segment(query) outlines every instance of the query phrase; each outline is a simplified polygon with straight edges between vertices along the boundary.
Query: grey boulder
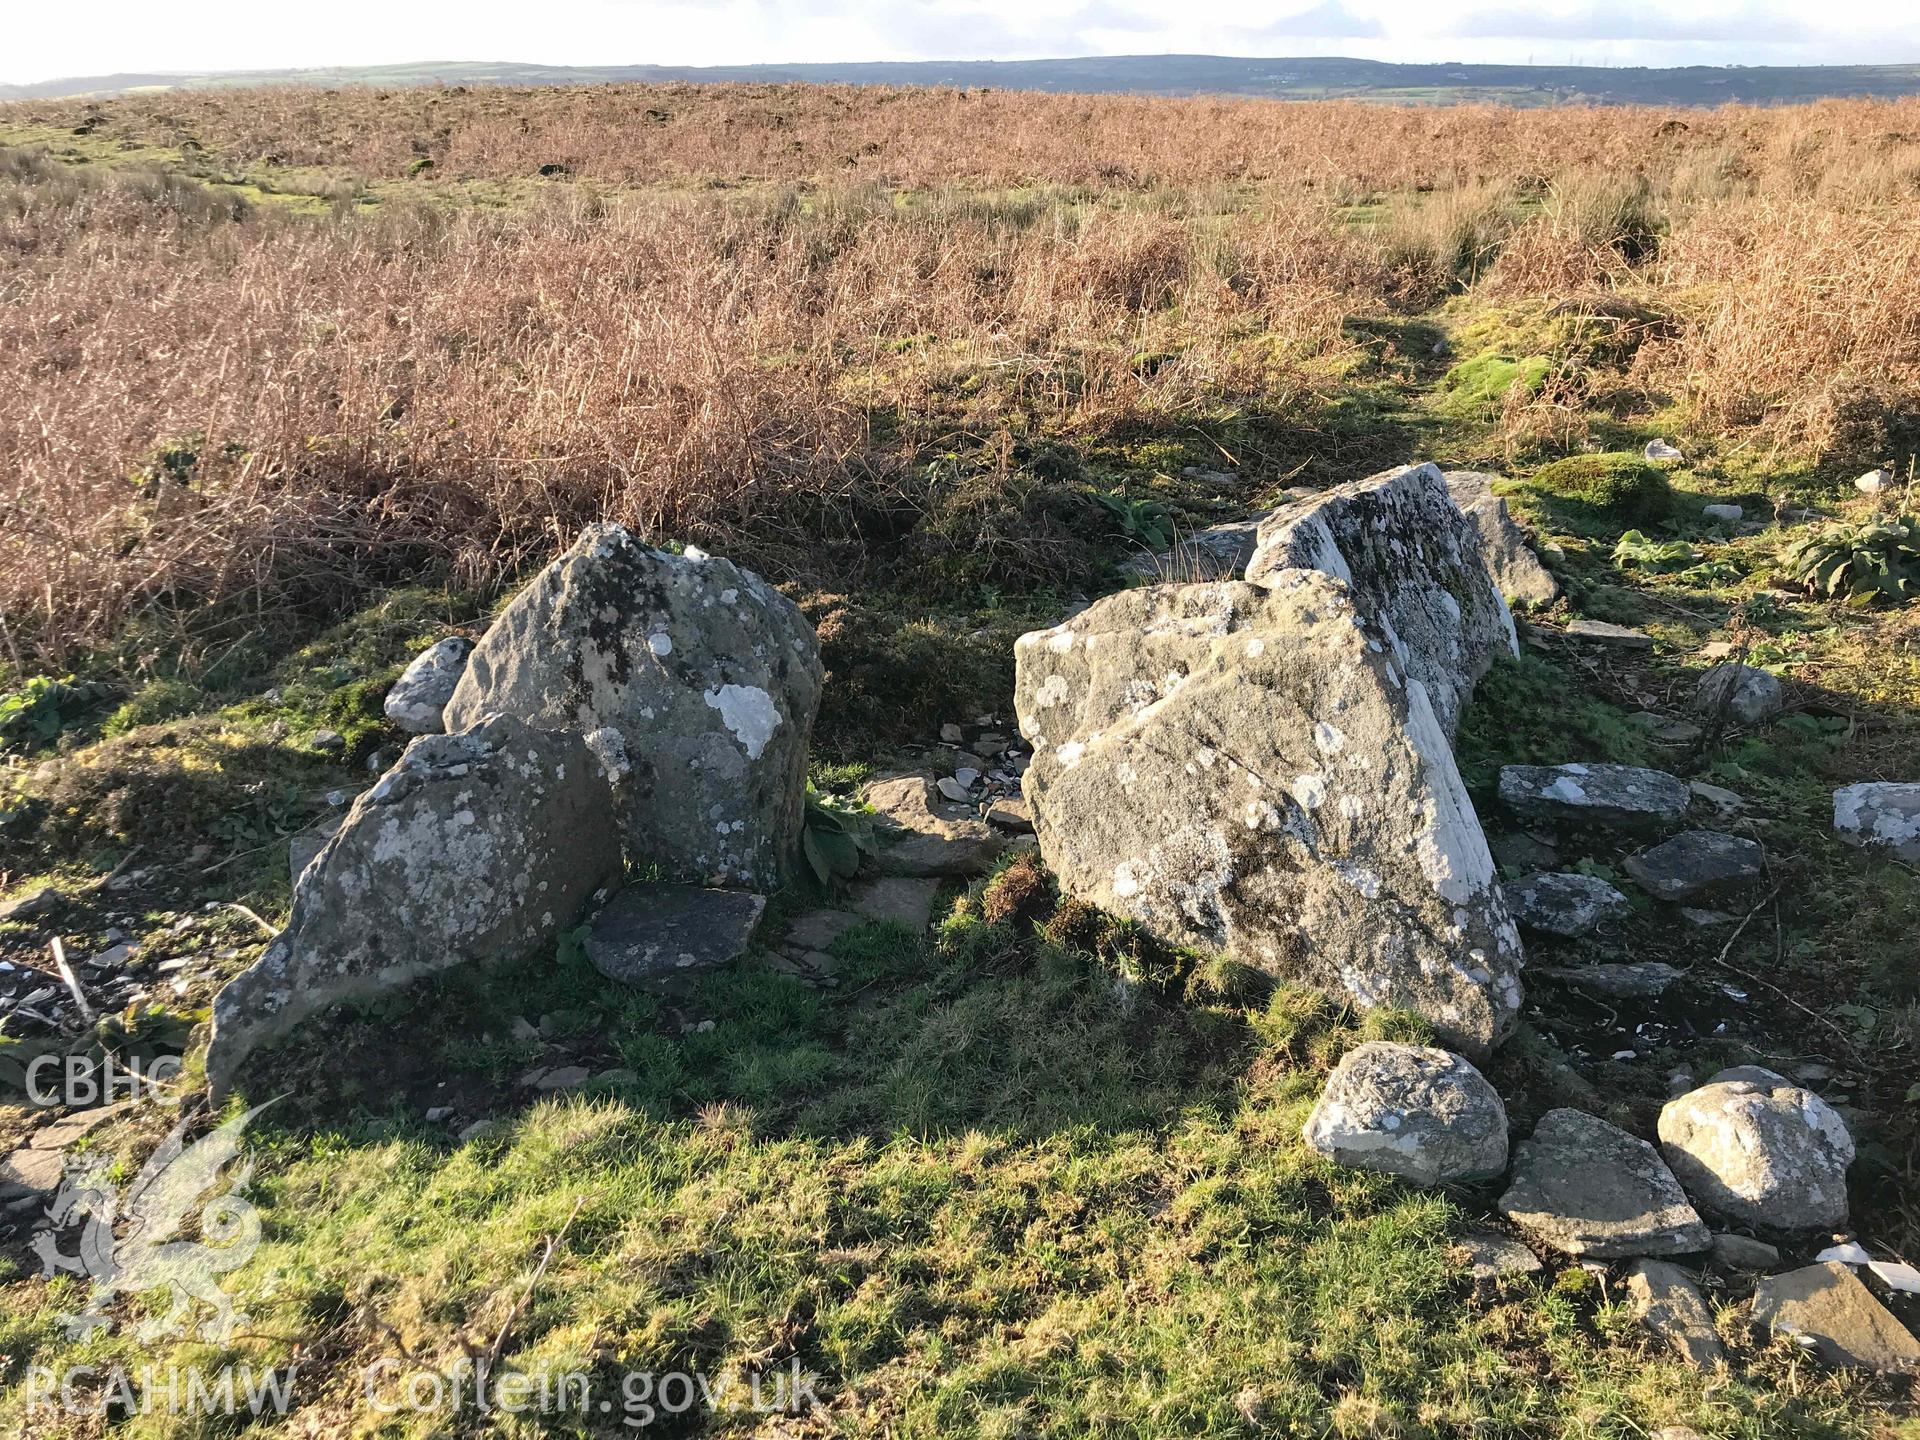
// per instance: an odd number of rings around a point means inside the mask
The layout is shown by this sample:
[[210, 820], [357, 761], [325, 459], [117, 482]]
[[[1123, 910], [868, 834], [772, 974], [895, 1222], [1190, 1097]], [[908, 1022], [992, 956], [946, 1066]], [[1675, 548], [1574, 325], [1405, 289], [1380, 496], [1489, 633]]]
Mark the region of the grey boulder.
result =
[[1755, 841], [1718, 832], [1693, 829], [1627, 859], [1622, 867], [1646, 892], [1669, 902], [1684, 903], [1734, 892], [1752, 883], [1763, 874], [1764, 849]]
[[1121, 591], [1059, 627], [1022, 636], [1016, 646], [1016, 704], [1022, 731], [1035, 749], [1024, 783], [1042, 853], [1065, 893], [1134, 921], [1165, 943], [1224, 952], [1266, 972], [1322, 985], [1367, 1006], [1401, 1005], [1427, 1017], [1443, 1044], [1480, 1058], [1509, 1033], [1519, 1008], [1521, 951], [1483, 835], [1424, 687], [1407, 675], [1343, 583], [1311, 569], [1270, 575], [1266, 586], [1227, 582]]
[[1706, 1084], [1671, 1101], [1661, 1110], [1657, 1128], [1663, 1155], [1685, 1188], [1701, 1207], [1737, 1222], [1788, 1230], [1830, 1228], [1843, 1224], [1848, 1216], [1847, 1169], [1855, 1157], [1855, 1145], [1841, 1116], [1819, 1096], [1764, 1068], [1748, 1066], [1721, 1071]]
[[426, 648], [411, 661], [385, 696], [384, 713], [389, 721], [413, 735], [439, 733], [446, 729], [444, 712], [463, 673], [473, 645], [462, 637], [448, 637]]
[[800, 846], [808, 742], [824, 675], [814, 631], [796, 607], [752, 572], [694, 549], [678, 555], [648, 547], [618, 526], [596, 523], [510, 603], [476, 647], [446, 712], [449, 726], [458, 729], [483, 713], [508, 712], [536, 725], [582, 733], [609, 776], [635, 864], [654, 867], [666, 881], [771, 890], [789, 874]]
[[518, 957], [554, 943], [595, 891], [621, 873], [621, 838], [599, 767], [578, 736], [531, 728], [513, 717], [495, 716], [462, 733], [418, 737], [381, 781], [355, 801], [339, 831], [300, 875], [288, 924], [255, 964], [234, 978], [217, 996], [206, 1070], [216, 1095], [223, 1094], [241, 1061], [257, 1046], [285, 1035], [306, 1018], [337, 1003], [388, 994], [423, 976], [481, 960]]
[[1560, 585], [1529, 545], [1525, 532], [1513, 518], [1505, 499], [1493, 492], [1493, 486], [1501, 477], [1483, 472], [1446, 471], [1444, 477], [1452, 499], [1478, 532], [1485, 562], [1492, 581], [1513, 609], [1536, 610], [1550, 606], [1560, 593]]
[[1601, 879], [1577, 872], [1538, 873], [1504, 886], [1509, 909], [1520, 926], [1567, 938], [1591, 936], [1602, 924], [1624, 915], [1629, 907], [1625, 895]]
[[1452, 737], [1465, 702], [1494, 659], [1519, 653], [1512, 615], [1488, 572], [1478, 531], [1454, 502], [1439, 468], [1425, 464], [1405, 467], [1331, 489], [1274, 511], [1259, 527], [1259, 546], [1247, 569], [1247, 580], [1259, 585], [1292, 568], [1318, 570], [1345, 582], [1361, 612], [1381, 627], [1403, 672], [1423, 685], [1445, 737]]
[[1501, 1099], [1477, 1069], [1464, 1059], [1442, 1049], [1389, 1042], [1368, 1042], [1347, 1053], [1330, 1077], [1303, 1131], [1307, 1145], [1342, 1166], [1388, 1172], [1428, 1187], [1498, 1174], [1504, 1170], [1507, 1158], [1507, 1118]]
[[1862, 782], [1837, 789], [1833, 796], [1834, 828], [1843, 841], [1857, 846], [1887, 848], [1901, 860], [1920, 864], [1920, 783]]
[[1785, 688], [1779, 679], [1766, 671], [1733, 660], [1714, 665], [1702, 675], [1695, 693], [1694, 707], [1702, 714], [1713, 715], [1723, 711], [1739, 725], [1759, 725], [1781, 713], [1786, 703]]
[[1541, 1117], [1531, 1138], [1517, 1145], [1510, 1187], [1497, 1203], [1502, 1214], [1542, 1242], [1569, 1255], [1602, 1260], [1685, 1254], [1707, 1250], [1710, 1234], [1674, 1176], [1651, 1145], [1594, 1116], [1565, 1108], [1551, 1110]]
[[1511, 765], [1501, 768], [1497, 789], [1502, 802], [1520, 816], [1578, 826], [1633, 828], [1661, 826], [1685, 817], [1691, 796], [1686, 783], [1665, 772], [1610, 763], [1574, 763], [1555, 766]]

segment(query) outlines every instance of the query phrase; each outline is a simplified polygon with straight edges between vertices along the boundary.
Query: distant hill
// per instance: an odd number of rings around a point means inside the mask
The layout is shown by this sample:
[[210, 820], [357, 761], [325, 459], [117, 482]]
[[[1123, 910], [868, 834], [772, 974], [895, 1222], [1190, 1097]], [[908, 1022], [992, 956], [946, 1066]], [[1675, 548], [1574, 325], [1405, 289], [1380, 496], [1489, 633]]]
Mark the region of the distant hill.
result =
[[572, 85], [630, 82], [802, 82], [1002, 88], [1062, 92], [1182, 95], [1208, 93], [1302, 99], [1345, 98], [1401, 104], [1488, 101], [1520, 105], [1587, 104], [1715, 105], [1730, 102], [1777, 104], [1836, 97], [1893, 97], [1920, 94], [1920, 65], [1789, 67], [1690, 67], [1666, 69], [1454, 64], [1399, 64], [1330, 57], [1260, 59], [1193, 55], [1156, 55], [1017, 61], [951, 61], [701, 67], [669, 66], [560, 67], [507, 63], [457, 62], [364, 67], [187, 74], [124, 74], [63, 79], [22, 86], [0, 86], [0, 99], [107, 96], [176, 88], [290, 84], [396, 86], [429, 84]]

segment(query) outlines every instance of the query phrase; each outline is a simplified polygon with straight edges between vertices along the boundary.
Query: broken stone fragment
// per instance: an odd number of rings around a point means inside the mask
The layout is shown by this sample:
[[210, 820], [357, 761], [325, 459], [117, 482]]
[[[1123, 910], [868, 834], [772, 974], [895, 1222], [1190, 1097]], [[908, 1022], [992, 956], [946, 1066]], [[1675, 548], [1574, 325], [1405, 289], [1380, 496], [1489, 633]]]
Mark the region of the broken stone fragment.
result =
[[1627, 898], [1610, 884], [1593, 876], [1575, 872], [1538, 873], [1504, 887], [1509, 910], [1519, 925], [1569, 939], [1592, 935], [1602, 924], [1623, 916], [1629, 908]]
[[1749, 885], [1764, 873], [1764, 849], [1753, 840], [1711, 831], [1693, 829], [1626, 860], [1623, 867], [1642, 888], [1659, 899], [1679, 903], [1723, 896]]
[[1834, 828], [1843, 841], [1857, 846], [1887, 848], [1901, 860], [1920, 864], [1920, 783], [1862, 782], [1837, 789], [1833, 796]]
[[1822, 1362], [1831, 1366], [1884, 1372], [1911, 1371], [1920, 1365], [1920, 1343], [1872, 1294], [1846, 1265], [1828, 1261], [1759, 1280], [1755, 1288], [1752, 1311], [1755, 1322], [1801, 1340]]
[[1368, 1042], [1347, 1053], [1330, 1077], [1303, 1131], [1307, 1145], [1342, 1166], [1389, 1172], [1426, 1187], [1498, 1174], [1504, 1170], [1507, 1158], [1507, 1118], [1501, 1099], [1477, 1069], [1461, 1057], [1437, 1048], [1386, 1042]]
[[206, 1070], [216, 1097], [223, 1096], [241, 1063], [257, 1046], [285, 1036], [303, 1020], [337, 1003], [392, 993], [419, 977], [481, 960], [517, 957], [553, 944], [594, 891], [621, 872], [621, 845], [604, 778], [577, 735], [535, 729], [510, 716], [494, 716], [459, 734], [418, 737], [381, 781], [355, 801], [338, 832], [300, 876], [288, 925], [254, 965], [233, 979], [217, 996]]
[[1507, 1236], [1489, 1232], [1476, 1232], [1461, 1236], [1457, 1248], [1462, 1252], [1471, 1277], [1477, 1286], [1490, 1286], [1510, 1277], [1538, 1273], [1542, 1267], [1538, 1257], [1523, 1244]]
[[1662, 1260], [1639, 1259], [1627, 1269], [1626, 1286], [1629, 1300], [1640, 1323], [1658, 1338], [1666, 1342], [1689, 1366], [1708, 1371], [1724, 1360], [1724, 1350], [1711, 1315], [1690, 1273], [1678, 1266]]
[[1491, 855], [1424, 687], [1410, 677], [1342, 583], [1314, 570], [1270, 573], [1267, 583], [1153, 587], [1116, 593], [1062, 626], [1022, 636], [1016, 646], [1016, 708], [1035, 755], [1024, 782], [1042, 852], [1065, 893], [1136, 922], [1164, 943], [1229, 954], [1267, 973], [1323, 985], [1367, 1006], [1400, 1005], [1427, 1017], [1444, 1045], [1482, 1058], [1511, 1030], [1520, 1002], [1521, 947], [1494, 875]]
[[1762, 1067], [1747, 1066], [1721, 1071], [1706, 1084], [1667, 1103], [1659, 1117], [1658, 1132], [1663, 1155], [1689, 1194], [1702, 1207], [1734, 1221], [1778, 1229], [1831, 1228], [1845, 1223], [1848, 1213], [1847, 1169], [1854, 1159], [1855, 1145], [1841, 1116], [1819, 1096]]
[[665, 881], [769, 891], [788, 875], [800, 849], [808, 740], [824, 675], [814, 631], [795, 606], [754, 573], [693, 549], [678, 555], [649, 547], [616, 525], [595, 524], [514, 598], [475, 648], [445, 713], [451, 729], [492, 711], [584, 735], [610, 781], [635, 865], [655, 867]]
[[1684, 978], [1684, 972], [1662, 962], [1622, 962], [1570, 967], [1530, 967], [1529, 974], [1552, 979], [1589, 993], [1617, 998], [1655, 998]]
[[1725, 1270], [1756, 1273], [1767, 1273], [1780, 1263], [1781, 1253], [1776, 1246], [1752, 1237], [1728, 1233], [1718, 1233], [1713, 1236], [1711, 1256], [1713, 1264]]
[[1552, 1109], [1540, 1118], [1532, 1137], [1517, 1146], [1510, 1185], [1497, 1204], [1502, 1214], [1547, 1245], [1573, 1256], [1605, 1260], [1693, 1253], [1707, 1249], [1711, 1236], [1669, 1169], [1651, 1145], [1594, 1116], [1570, 1109]]
[[1005, 849], [1006, 836], [980, 819], [970, 805], [947, 800], [929, 775], [909, 775], [875, 781], [863, 791], [863, 800], [876, 814], [875, 828], [880, 844], [879, 867], [890, 874], [913, 876], [968, 877], [984, 872]]
[[448, 637], [426, 648], [411, 661], [385, 697], [384, 714], [398, 728], [413, 734], [442, 733], [446, 727], [444, 712], [464, 671], [472, 645], [462, 637]]
[[602, 974], [633, 985], [689, 971], [715, 968], [737, 959], [747, 951], [766, 903], [765, 897], [747, 892], [676, 885], [634, 884], [622, 888], [596, 913], [583, 947], [589, 959]]
[[1557, 580], [1533, 552], [1525, 532], [1513, 518], [1505, 499], [1492, 491], [1502, 477], [1483, 472], [1446, 471], [1444, 477], [1451, 496], [1478, 533], [1486, 566], [1496, 587], [1514, 609], [1537, 610], [1551, 605], [1561, 592]]
[[1570, 639], [1632, 651], [1646, 651], [1654, 648], [1653, 638], [1644, 632], [1614, 623], [1588, 618], [1577, 618], [1568, 622], [1561, 634]]
[[1259, 547], [1247, 568], [1247, 580], [1259, 585], [1292, 568], [1322, 571], [1346, 584], [1359, 611], [1381, 628], [1404, 674], [1422, 684], [1444, 735], [1450, 739], [1477, 682], [1497, 658], [1519, 653], [1512, 617], [1489, 573], [1478, 530], [1456, 505], [1437, 466], [1406, 466], [1318, 493], [1272, 512], [1259, 526]]
[[1687, 812], [1690, 796], [1686, 783], [1665, 772], [1610, 763], [1577, 763], [1554, 766], [1511, 765], [1501, 768], [1497, 789], [1502, 802], [1519, 815], [1567, 824], [1625, 828], [1654, 827], [1679, 821]]

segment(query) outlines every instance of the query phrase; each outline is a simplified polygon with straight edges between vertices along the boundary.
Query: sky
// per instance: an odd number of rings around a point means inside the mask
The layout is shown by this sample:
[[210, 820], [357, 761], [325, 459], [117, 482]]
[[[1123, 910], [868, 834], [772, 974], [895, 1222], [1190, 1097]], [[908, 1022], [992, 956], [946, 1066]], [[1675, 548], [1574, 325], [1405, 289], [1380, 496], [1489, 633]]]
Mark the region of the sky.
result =
[[1920, 11], [1913, 0], [1351, 0], [829, 0], [721, 0], [717, 3], [661, 3], [657, 0], [457, 0], [330, 0], [318, 6], [270, 0], [91, 0], [81, 12], [21, 3], [0, 28], [0, 81], [20, 83], [78, 75], [470, 60], [571, 64], [741, 64], [766, 62], [1022, 58], [1175, 52], [1265, 56], [1340, 55], [1399, 61], [1628, 65], [1881, 63], [1920, 62]]

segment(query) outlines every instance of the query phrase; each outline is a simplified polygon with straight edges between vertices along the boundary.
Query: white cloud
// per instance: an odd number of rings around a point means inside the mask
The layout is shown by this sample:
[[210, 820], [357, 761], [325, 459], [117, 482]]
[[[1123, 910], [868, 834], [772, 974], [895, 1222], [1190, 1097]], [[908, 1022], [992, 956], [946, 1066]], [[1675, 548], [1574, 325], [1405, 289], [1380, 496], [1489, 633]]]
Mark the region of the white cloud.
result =
[[1887, 63], [1920, 61], [1920, 38], [1907, 0], [1700, 0], [1683, 8], [1660, 0], [1408, 0], [1052, 0], [724, 0], [711, 4], [646, 0], [548, 0], [539, 6], [493, 0], [335, 0], [319, 8], [264, 4], [257, 0], [93, 0], [82, 13], [26, 4], [7, 20], [0, 79], [23, 81], [68, 75], [460, 60], [509, 60], [565, 64], [708, 64], [795, 61], [1000, 58], [1122, 53], [1339, 54], [1394, 60], [1569, 63]]

